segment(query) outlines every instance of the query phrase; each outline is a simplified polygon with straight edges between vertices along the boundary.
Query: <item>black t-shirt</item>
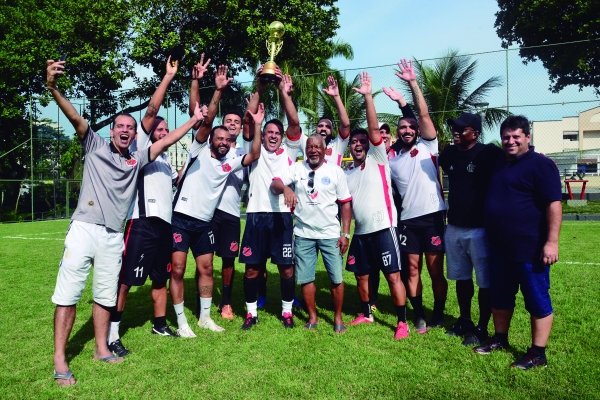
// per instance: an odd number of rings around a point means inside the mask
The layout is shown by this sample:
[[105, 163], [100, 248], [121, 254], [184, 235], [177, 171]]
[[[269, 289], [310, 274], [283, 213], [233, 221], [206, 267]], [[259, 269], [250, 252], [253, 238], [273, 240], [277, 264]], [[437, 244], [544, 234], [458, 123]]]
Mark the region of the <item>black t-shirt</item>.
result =
[[499, 158], [504, 156], [502, 149], [495, 145], [476, 143], [472, 148], [466, 151], [460, 151], [456, 145], [447, 146], [439, 156], [439, 164], [449, 177], [448, 214], [448, 223], [456, 226], [474, 228], [484, 228], [484, 202], [493, 170]]

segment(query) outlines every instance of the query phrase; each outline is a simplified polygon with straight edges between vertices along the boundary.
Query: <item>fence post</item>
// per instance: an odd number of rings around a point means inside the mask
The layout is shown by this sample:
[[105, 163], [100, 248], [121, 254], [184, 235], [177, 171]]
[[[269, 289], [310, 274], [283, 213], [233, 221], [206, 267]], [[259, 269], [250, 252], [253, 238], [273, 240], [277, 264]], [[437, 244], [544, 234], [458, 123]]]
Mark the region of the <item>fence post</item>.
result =
[[30, 175], [31, 182], [30, 185], [30, 190], [31, 212], [31, 220], [33, 223], [34, 217], [34, 194], [33, 181], [34, 177], [33, 162], [33, 144], [34, 146], [33, 137], [33, 127], [32, 104], [32, 96], [30, 95], [29, 107], [30, 137], [30, 170], [31, 168]]
[[508, 49], [506, 49], [506, 78], [507, 98], [507, 112], [508, 114], [510, 109], [509, 92], [509, 62]]
[[65, 207], [66, 205], [65, 213], [66, 211], [65, 217], [68, 218], [69, 214], [69, 180], [66, 180], [66, 202]]

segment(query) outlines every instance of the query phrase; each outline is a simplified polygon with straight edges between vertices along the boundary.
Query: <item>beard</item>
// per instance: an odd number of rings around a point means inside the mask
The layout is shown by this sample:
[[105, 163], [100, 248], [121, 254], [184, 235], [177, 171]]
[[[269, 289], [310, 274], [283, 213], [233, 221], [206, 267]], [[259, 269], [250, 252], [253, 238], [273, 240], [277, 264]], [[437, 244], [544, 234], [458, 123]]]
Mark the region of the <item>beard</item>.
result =
[[401, 141], [401, 147], [404, 149], [411, 149], [415, 144], [417, 140], [417, 136], [415, 134], [415, 137], [410, 142], [406, 142], [402, 140]]

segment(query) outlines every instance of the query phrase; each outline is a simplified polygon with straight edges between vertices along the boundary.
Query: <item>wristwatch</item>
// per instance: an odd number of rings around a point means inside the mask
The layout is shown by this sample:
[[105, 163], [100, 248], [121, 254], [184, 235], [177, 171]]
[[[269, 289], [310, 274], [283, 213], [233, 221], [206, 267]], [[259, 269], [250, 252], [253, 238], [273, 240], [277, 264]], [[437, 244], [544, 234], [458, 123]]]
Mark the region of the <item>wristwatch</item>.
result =
[[346, 237], [344, 238], [350, 239], [351, 237], [349, 233], [342, 233], [341, 236]]

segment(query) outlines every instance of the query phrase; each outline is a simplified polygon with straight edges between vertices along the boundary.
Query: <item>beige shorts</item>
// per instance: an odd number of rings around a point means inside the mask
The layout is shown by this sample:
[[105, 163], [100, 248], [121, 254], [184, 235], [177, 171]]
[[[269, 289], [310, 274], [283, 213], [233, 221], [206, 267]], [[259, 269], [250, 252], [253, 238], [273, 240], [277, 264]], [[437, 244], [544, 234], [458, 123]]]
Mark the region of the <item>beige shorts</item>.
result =
[[120, 271], [124, 246], [122, 233], [113, 231], [103, 226], [79, 221], [72, 221], [69, 227], [65, 241], [65, 247], [63, 257], [60, 263], [55, 290], [52, 299], [53, 303], [64, 306], [74, 305], [78, 303], [82, 295], [91, 266], [93, 265], [92, 295], [95, 302], [107, 307], [116, 306], [118, 280]]

